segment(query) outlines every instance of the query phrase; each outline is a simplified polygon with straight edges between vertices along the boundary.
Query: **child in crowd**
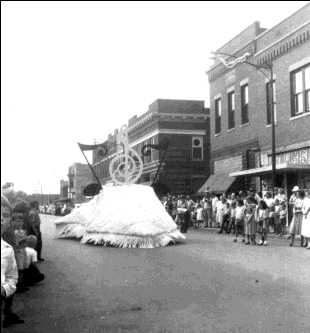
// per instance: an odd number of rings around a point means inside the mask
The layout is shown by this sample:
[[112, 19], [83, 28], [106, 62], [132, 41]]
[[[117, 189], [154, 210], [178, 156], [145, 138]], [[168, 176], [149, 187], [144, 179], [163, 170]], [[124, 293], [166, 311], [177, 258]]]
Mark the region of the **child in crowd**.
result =
[[203, 209], [201, 205], [202, 204], [198, 204], [197, 208], [196, 223], [196, 229], [200, 228], [201, 225], [203, 221]]
[[280, 220], [279, 214], [280, 214], [281, 207], [280, 202], [278, 198], [275, 199], [274, 213], [273, 218], [274, 216], [274, 228], [275, 234], [279, 235], [281, 233]]
[[44, 280], [45, 277], [43, 273], [41, 273], [36, 263], [37, 263], [38, 259], [37, 258], [37, 253], [35, 249], [37, 246], [37, 239], [35, 236], [31, 235], [27, 237], [27, 245], [26, 249], [27, 257], [27, 268], [24, 272], [24, 282], [26, 286], [30, 286], [35, 284], [43, 280]]
[[229, 225], [228, 228], [227, 233], [230, 233], [232, 231], [235, 235], [235, 222], [236, 210], [236, 206], [237, 202], [236, 201], [232, 201], [230, 215]]
[[259, 203], [258, 208], [258, 212], [257, 216], [258, 222], [258, 228], [259, 232], [261, 235], [261, 239], [258, 245], [262, 245], [266, 246], [267, 244], [267, 235], [269, 228], [269, 210], [267, 205], [265, 201], [263, 200], [262, 199]]
[[223, 220], [221, 228], [219, 232], [220, 235], [224, 230], [227, 234], [228, 233], [228, 229], [230, 216], [231, 210], [230, 203], [228, 202], [227, 201], [224, 207], [223, 216]]
[[196, 214], [195, 207], [192, 207], [188, 210], [190, 210], [191, 220], [191, 226], [195, 228], [196, 226]]
[[41, 221], [38, 213], [39, 205], [38, 201], [34, 200], [30, 202], [30, 209], [28, 225], [29, 228], [27, 234], [30, 235], [35, 235], [37, 238], [37, 246], [36, 250], [38, 255], [38, 261], [44, 261], [44, 260], [41, 255], [42, 251], [42, 234], [40, 230]]
[[247, 201], [245, 211], [245, 215], [244, 232], [247, 236], [247, 241], [244, 245], [248, 245], [252, 243], [252, 245], [256, 245], [256, 239], [255, 241], [256, 235], [256, 225], [255, 216], [256, 208], [255, 201], [254, 197], [249, 196], [248, 198], [247, 196]]
[[244, 202], [242, 199], [238, 199], [237, 202], [238, 202], [238, 206], [236, 207], [235, 218], [235, 222], [236, 226], [235, 231], [235, 237], [234, 242], [237, 242], [237, 238], [239, 233], [242, 232], [243, 236], [242, 242], [245, 242], [244, 236], [245, 238], [244, 231], [244, 221], [245, 217], [244, 212]]
[[17, 245], [16, 249], [15, 254], [18, 270], [18, 278], [17, 291], [15, 292], [23, 292], [27, 290], [28, 289], [22, 288], [23, 272], [27, 267], [27, 260], [26, 247], [27, 241], [26, 232], [24, 229], [24, 221], [23, 214], [21, 213], [13, 213], [12, 217], [15, 235], [16, 237]]
[[191, 217], [189, 209], [186, 209], [186, 210], [183, 215], [183, 222], [181, 228], [181, 233], [187, 233], [187, 230], [190, 224], [190, 219]]
[[279, 217], [280, 223], [279, 225], [281, 230], [280, 233], [280, 235], [281, 237], [285, 235], [286, 233], [286, 216], [287, 214], [286, 205], [284, 201], [281, 204], [281, 209], [279, 213]]

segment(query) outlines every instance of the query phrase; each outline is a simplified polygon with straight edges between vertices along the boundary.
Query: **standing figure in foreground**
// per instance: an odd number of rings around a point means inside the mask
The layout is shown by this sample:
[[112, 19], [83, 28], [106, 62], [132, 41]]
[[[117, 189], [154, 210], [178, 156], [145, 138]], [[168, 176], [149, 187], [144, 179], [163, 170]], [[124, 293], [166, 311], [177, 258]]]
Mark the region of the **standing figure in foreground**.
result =
[[[303, 190], [299, 190], [298, 193], [298, 197], [295, 201], [295, 203], [293, 211], [294, 216], [290, 227], [291, 241], [290, 246], [293, 246], [296, 234], [297, 235], [301, 235], [302, 224], [303, 220], [303, 212], [302, 210], [305, 196], [305, 192]], [[303, 236], [301, 236], [301, 247], [303, 244]]]
[[38, 212], [39, 205], [38, 201], [35, 200], [30, 202], [30, 209], [28, 225], [28, 235], [33, 235], [37, 237], [37, 245], [36, 249], [38, 256], [38, 261], [44, 261], [44, 260], [41, 255], [42, 249], [42, 235], [40, 229], [41, 221]]
[[[14, 324], [19, 324], [24, 323], [24, 320], [20, 319], [16, 314], [12, 312], [13, 295], [16, 290], [16, 286], [18, 279], [18, 273], [14, 250], [14, 248], [3, 239], [4, 232], [7, 232], [11, 225], [12, 207], [10, 203], [5, 196], [1, 195], [1, 323], [4, 328]], [[15, 238], [15, 234], [13, 230], [13, 235]]]
[[243, 237], [242, 242], [244, 242], [244, 222], [245, 218], [244, 211], [244, 202], [242, 199], [238, 199], [237, 202], [238, 202], [238, 206], [236, 207], [235, 218], [235, 237], [234, 242], [237, 242], [237, 238], [239, 233], [242, 232]]
[[308, 248], [306, 249], [310, 249], [310, 191], [306, 191], [306, 195], [304, 200], [303, 209], [303, 214], [302, 231], [302, 235], [304, 238], [304, 242], [303, 246], [306, 247]]
[[259, 232], [261, 235], [261, 239], [258, 245], [262, 245], [266, 246], [267, 244], [267, 235], [269, 228], [269, 210], [267, 205], [265, 201], [263, 200], [261, 200], [258, 205], [258, 215], [257, 213], [258, 227]]
[[249, 196], [247, 199], [246, 207], [245, 222], [245, 235], [247, 235], [247, 241], [244, 245], [248, 245], [252, 243], [252, 245], [256, 245], [256, 224], [255, 215], [256, 209], [255, 200], [253, 197]]

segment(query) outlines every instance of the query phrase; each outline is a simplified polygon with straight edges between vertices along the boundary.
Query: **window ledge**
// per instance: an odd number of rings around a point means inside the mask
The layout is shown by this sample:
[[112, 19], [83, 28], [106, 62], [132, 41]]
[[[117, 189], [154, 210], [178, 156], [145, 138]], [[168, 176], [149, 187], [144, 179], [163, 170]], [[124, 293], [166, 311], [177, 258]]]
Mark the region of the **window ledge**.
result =
[[310, 115], [310, 112], [306, 112], [304, 113], [303, 113], [299, 115], [293, 116], [295, 117], [290, 117], [290, 120], [293, 120], [298, 119], [303, 117], [308, 116]]
[[230, 132], [235, 130], [237, 128], [233, 127], [235, 128], [228, 129], [227, 132]]
[[250, 125], [250, 123], [248, 122], [239, 126], [241, 127], [245, 127]]
[[215, 137], [217, 137], [221, 135], [223, 133], [219, 133], [215, 134]]
[[[271, 124], [267, 125], [266, 124], [266, 128], [271, 128]], [[278, 124], [277, 121], [274, 125], [276, 126]]]

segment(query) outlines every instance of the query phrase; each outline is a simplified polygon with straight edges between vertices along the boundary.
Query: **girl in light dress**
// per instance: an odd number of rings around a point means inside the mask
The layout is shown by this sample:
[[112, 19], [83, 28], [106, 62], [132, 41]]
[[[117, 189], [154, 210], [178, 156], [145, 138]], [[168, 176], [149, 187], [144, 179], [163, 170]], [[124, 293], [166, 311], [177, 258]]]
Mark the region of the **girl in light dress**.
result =
[[244, 203], [242, 199], [238, 199], [237, 202], [238, 202], [238, 206], [236, 207], [235, 216], [235, 237], [234, 242], [237, 242], [237, 238], [239, 233], [242, 232], [243, 236], [242, 242], [245, 242], [244, 237], [244, 226], [245, 214], [245, 210]]
[[302, 210], [303, 211], [302, 230], [301, 232], [303, 237], [304, 237], [304, 242], [303, 246], [306, 247], [308, 248], [306, 249], [310, 249], [310, 192], [309, 190], [305, 192], [305, 197]]
[[[305, 195], [305, 193], [303, 190], [299, 190], [298, 193], [298, 197], [295, 201], [293, 212], [294, 216], [290, 227], [291, 241], [290, 246], [293, 246], [295, 237], [297, 235], [301, 235], [301, 231], [303, 218], [303, 210], [302, 212]], [[301, 247], [303, 244], [303, 236], [301, 236]]]
[[221, 195], [219, 202], [218, 200], [217, 206], [216, 221], [217, 227], [221, 227], [223, 222], [224, 209], [225, 207], [226, 199], [222, 196]]
[[262, 245], [267, 246], [267, 235], [269, 228], [269, 210], [267, 205], [265, 201], [264, 200], [260, 200], [258, 207], [257, 220], [258, 227], [257, 225], [258, 232], [261, 236], [261, 239], [258, 245]]
[[254, 200], [252, 197], [248, 197], [247, 200], [245, 211], [245, 218], [244, 233], [247, 237], [247, 241], [244, 245], [248, 245], [252, 243], [252, 245], [256, 245], [256, 219], [255, 221], [256, 205]]

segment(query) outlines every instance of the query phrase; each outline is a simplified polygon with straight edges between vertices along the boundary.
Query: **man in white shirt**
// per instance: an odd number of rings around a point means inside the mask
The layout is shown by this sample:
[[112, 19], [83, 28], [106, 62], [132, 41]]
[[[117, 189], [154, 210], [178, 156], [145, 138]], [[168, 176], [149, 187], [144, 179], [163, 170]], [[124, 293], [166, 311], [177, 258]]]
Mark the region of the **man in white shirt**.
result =
[[212, 201], [212, 227], [216, 227], [216, 218], [217, 208], [217, 204], [219, 200], [214, 193], [211, 193]]

